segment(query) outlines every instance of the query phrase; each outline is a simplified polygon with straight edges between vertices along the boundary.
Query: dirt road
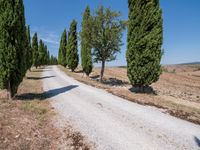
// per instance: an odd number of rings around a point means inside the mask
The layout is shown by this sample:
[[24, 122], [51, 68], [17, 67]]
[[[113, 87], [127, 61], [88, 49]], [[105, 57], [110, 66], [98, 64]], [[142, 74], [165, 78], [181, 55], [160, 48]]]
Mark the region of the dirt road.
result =
[[51, 99], [51, 103], [60, 116], [61, 120], [59, 121], [60, 125], [65, 124], [65, 121], [69, 121], [74, 128], [76, 129], [90, 141], [95, 143], [95, 149], [104, 150], [153, 150], [196, 150], [200, 149], [200, 126], [176, 118], [164, 113], [164, 111], [153, 107], [143, 106], [133, 103], [112, 95], [102, 90], [81, 83], [68, 76], [57, 68], [56, 66], [45, 68], [42, 76], [44, 89], [47, 93], [49, 98]]

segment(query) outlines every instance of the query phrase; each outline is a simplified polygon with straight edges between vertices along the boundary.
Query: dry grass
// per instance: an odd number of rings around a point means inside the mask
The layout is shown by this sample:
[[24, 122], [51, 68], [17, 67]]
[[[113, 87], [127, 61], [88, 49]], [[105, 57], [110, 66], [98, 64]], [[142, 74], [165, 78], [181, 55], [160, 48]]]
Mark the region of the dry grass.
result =
[[[71, 125], [66, 124], [65, 128], [69, 129], [64, 132], [54, 126], [57, 115], [51, 107], [49, 102], [45, 95], [40, 93], [44, 93], [42, 86], [42, 80], [41, 75], [42, 69], [33, 69], [32, 72], [28, 72], [26, 76], [20, 86], [17, 94], [14, 100], [12, 101], [5, 99], [0, 100], [0, 149], [5, 150], [41, 150], [55, 150], [60, 149], [60, 145], [64, 145], [64, 149], [71, 149], [73, 150], [84, 149], [86, 150], [91, 148], [85, 144], [86, 142], [83, 136], [78, 132], [73, 132]], [[39, 94], [41, 96], [35, 96]], [[67, 143], [69, 144], [62, 144]]]
[[[160, 108], [165, 109], [167, 113], [168, 113], [179, 118], [184, 119], [197, 124], [200, 124], [200, 79], [198, 76], [200, 75], [200, 71], [196, 71], [199, 66], [192, 65], [194, 66], [171, 66], [166, 68], [171, 72], [166, 72], [161, 75], [160, 80], [156, 83], [152, 85], [153, 89], [155, 90], [154, 93], [135, 93], [130, 90], [131, 86], [129, 81], [127, 77], [127, 69], [122, 67], [118, 68], [116, 67], [106, 68], [105, 73], [104, 80], [104, 84], [98, 82], [99, 76], [100, 68], [95, 68], [89, 78], [82, 74], [80, 66], [75, 73], [73, 73], [67, 69], [59, 66], [60, 69], [70, 76], [83, 83], [104, 89], [113, 94], [119, 96], [123, 98], [143, 105], [147, 105], [154, 106]], [[172, 70], [176, 70], [176, 73], [171, 73]]]
[[[0, 101], [0, 136], [1, 134], [0, 141], [0, 149], [6, 149], [25, 150], [34, 149], [45, 150], [54, 149], [56, 144], [56, 140], [59, 136], [59, 131], [50, 123], [50, 119], [54, 114], [49, 105], [48, 101], [40, 101], [36, 99], [30, 102], [29, 99], [25, 99], [22, 101], [15, 98], [15, 100], [11, 101], [5, 99]], [[39, 93], [43, 92], [42, 85], [40, 80], [36, 81], [25, 78], [24, 79], [18, 90], [18, 95], [23, 94], [29, 92], [35, 93]], [[28, 76], [40, 77], [41, 70], [33, 70], [33, 72], [28, 72], [27, 75]]]

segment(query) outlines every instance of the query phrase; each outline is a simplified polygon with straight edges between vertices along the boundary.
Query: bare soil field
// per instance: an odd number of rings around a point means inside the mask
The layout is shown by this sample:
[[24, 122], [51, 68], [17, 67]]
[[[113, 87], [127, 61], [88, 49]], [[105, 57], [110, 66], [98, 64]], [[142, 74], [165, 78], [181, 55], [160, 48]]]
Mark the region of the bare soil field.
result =
[[149, 105], [164, 109], [166, 113], [168, 113], [179, 118], [184, 119], [197, 124], [200, 124], [200, 65], [170, 65], [164, 67], [163, 73], [160, 77], [159, 81], [151, 85], [154, 91], [150, 93], [135, 93], [131, 91], [132, 87], [128, 79], [127, 74], [127, 69], [123, 67], [114, 67], [106, 68], [105, 70], [104, 83], [99, 83], [99, 78], [100, 68], [95, 68], [89, 78], [85, 76], [82, 72], [80, 67], [73, 73], [65, 68], [60, 66], [60, 69], [64, 71], [69, 75], [80, 81], [93, 86], [104, 89], [113, 94], [134, 102], [145, 105]]
[[[78, 132], [74, 131], [72, 127], [68, 123], [61, 129], [57, 128], [55, 125], [56, 118], [57, 116], [50, 104], [43, 90], [42, 83], [43, 78], [41, 75], [42, 69], [33, 69], [32, 72], [28, 72], [22, 83], [19, 88], [18, 92], [14, 100], [0, 99], [0, 149], [3, 150], [39, 150], [53, 150], [60, 149], [61, 146], [63, 146], [67, 149], [79, 149], [81, 148], [86, 150], [90, 148], [85, 144], [84, 137]], [[1, 97], [5, 97], [7, 91], [1, 91]]]

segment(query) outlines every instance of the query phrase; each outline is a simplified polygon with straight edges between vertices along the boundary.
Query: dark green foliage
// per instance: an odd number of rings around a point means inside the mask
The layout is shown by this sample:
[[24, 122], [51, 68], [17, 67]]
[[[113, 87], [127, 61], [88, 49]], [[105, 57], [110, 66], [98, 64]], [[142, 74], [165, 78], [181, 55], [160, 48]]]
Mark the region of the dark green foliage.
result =
[[30, 26], [28, 26], [27, 29], [26, 33], [27, 41], [27, 52], [26, 61], [27, 69], [30, 69], [32, 65], [33, 61], [33, 57], [31, 45], [30, 29]]
[[40, 40], [39, 45], [39, 50], [38, 48], [39, 54], [39, 64], [38, 62], [39, 66], [41, 66], [48, 65], [49, 61], [48, 63], [49, 59], [49, 54], [47, 46], [46, 46], [42, 40]]
[[95, 15], [92, 20], [92, 36], [91, 41], [92, 39], [92, 45], [94, 49], [93, 54], [94, 58], [94, 62], [101, 62], [102, 64], [100, 79], [102, 81], [103, 76], [104, 72], [105, 64], [106, 61], [111, 61], [116, 59], [116, 54], [120, 51], [120, 47], [122, 44], [121, 37], [122, 39], [122, 32], [125, 26], [124, 27], [124, 22], [119, 19], [120, 15], [120, 13], [119, 12], [111, 11], [110, 8], [105, 8], [102, 6], [96, 11]]
[[154, 82], [158, 80], [161, 73], [161, 67], [160, 63], [162, 55], [161, 47], [163, 40], [163, 28], [162, 11], [159, 5], [159, 0], [150, 0], [146, 1], [142, 0], [128, 0], [129, 8], [129, 14], [128, 37], [128, 48], [126, 56], [127, 57], [128, 75], [130, 81], [134, 87], [140, 87], [142, 88], [148, 86]]
[[82, 30], [80, 34], [81, 36], [81, 59], [82, 67], [83, 71], [87, 74], [85, 75], [89, 75], [92, 71], [93, 66], [92, 61], [91, 49], [92, 49], [91, 41], [92, 33], [91, 29], [92, 25], [91, 23], [92, 23], [90, 14], [90, 10], [89, 6], [88, 6], [85, 11], [83, 15], [82, 28]]
[[58, 56], [58, 64], [60, 64], [61, 66], [62, 60], [62, 53], [60, 48], [59, 47]]
[[67, 44], [67, 34], [66, 29], [65, 29], [62, 35], [60, 43], [59, 54], [59, 61], [58, 59], [59, 63], [60, 64], [64, 66], [66, 66], [66, 58]]
[[42, 65], [48, 65], [49, 60], [48, 62], [49, 59], [48, 54], [48, 49], [46, 45], [44, 47], [44, 64]]
[[51, 57], [49, 52], [47, 48], [47, 64], [50, 65], [50, 61]]
[[40, 40], [39, 43], [39, 50], [38, 48], [39, 54], [39, 66], [40, 66], [44, 65], [45, 51], [45, 46], [42, 40]]
[[26, 72], [26, 59], [25, 61], [26, 53], [26, 39], [27, 41], [26, 34], [25, 19], [24, 12], [24, 8], [23, 1], [21, 0], [1, 0], [0, 3], [0, 88], [3, 89], [7, 89], [9, 92], [11, 98], [17, 91], [17, 89], [24, 76]]
[[38, 40], [37, 33], [35, 33], [32, 39], [32, 43], [33, 57], [33, 65], [37, 68], [39, 65], [39, 57], [38, 44]]
[[49, 65], [57, 65], [58, 63], [58, 62], [57, 58], [52, 55], [51, 54]]
[[73, 20], [70, 26], [70, 29], [68, 37], [67, 51], [66, 58], [66, 62], [70, 70], [71, 69], [73, 71], [77, 68], [79, 59], [78, 54], [78, 48], [77, 33], [77, 22], [74, 20]]

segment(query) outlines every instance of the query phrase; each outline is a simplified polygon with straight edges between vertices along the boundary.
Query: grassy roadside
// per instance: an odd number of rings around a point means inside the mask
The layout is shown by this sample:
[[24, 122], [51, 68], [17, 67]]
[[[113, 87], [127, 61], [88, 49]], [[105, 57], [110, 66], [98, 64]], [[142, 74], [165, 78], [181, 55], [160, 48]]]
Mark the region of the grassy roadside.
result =
[[14, 100], [0, 99], [0, 150], [11, 150], [9, 149], [17, 150], [47, 150], [70, 149], [77, 150], [81, 149], [85, 150], [89, 150], [91, 146], [85, 138], [77, 131], [73, 130], [73, 128], [68, 121], [63, 128], [59, 128], [55, 126], [55, 122], [59, 120], [59, 114], [55, 113], [54, 108], [52, 108], [48, 100], [43, 93], [44, 93], [42, 83], [43, 78], [41, 77], [42, 69], [33, 69], [32, 71], [27, 73], [26, 76], [20, 86], [17, 94]]
[[[186, 104], [181, 104], [175, 101], [163, 99], [162, 96], [158, 95], [144, 94], [135, 93], [131, 92], [128, 88], [120, 88], [106, 84], [103, 84], [92, 79], [84, 76], [79, 73], [74, 73], [65, 68], [61, 66], [57, 66], [68, 75], [74, 78], [79, 81], [92, 86], [99, 88], [104, 89], [110, 93], [112, 93], [112, 94], [123, 98], [136, 103], [144, 105], [154, 106], [158, 108], [161, 108], [167, 110], [164, 112], [168, 113], [173, 116], [192, 122], [196, 124], [200, 124], [200, 109]], [[81, 71], [76, 71], [79, 72]]]
[[[22, 100], [23, 97], [17, 97], [23, 94], [30, 93], [43, 93], [42, 87], [42, 83], [39, 79], [40, 75], [43, 70], [34, 70], [33, 68], [32, 72], [28, 72], [22, 83], [19, 88], [18, 93], [15, 99], [11, 101], [5, 99], [0, 101], [0, 149], [13, 149], [20, 150], [39, 149], [43, 150], [54, 149], [56, 144], [54, 142], [59, 136], [58, 130], [54, 128], [50, 122], [50, 118], [55, 115], [51, 110], [50, 106], [47, 100], [41, 101], [37, 99], [31, 100], [27, 97]], [[33, 79], [29, 79], [30, 76]], [[37, 77], [39, 80], [36, 81]]]

